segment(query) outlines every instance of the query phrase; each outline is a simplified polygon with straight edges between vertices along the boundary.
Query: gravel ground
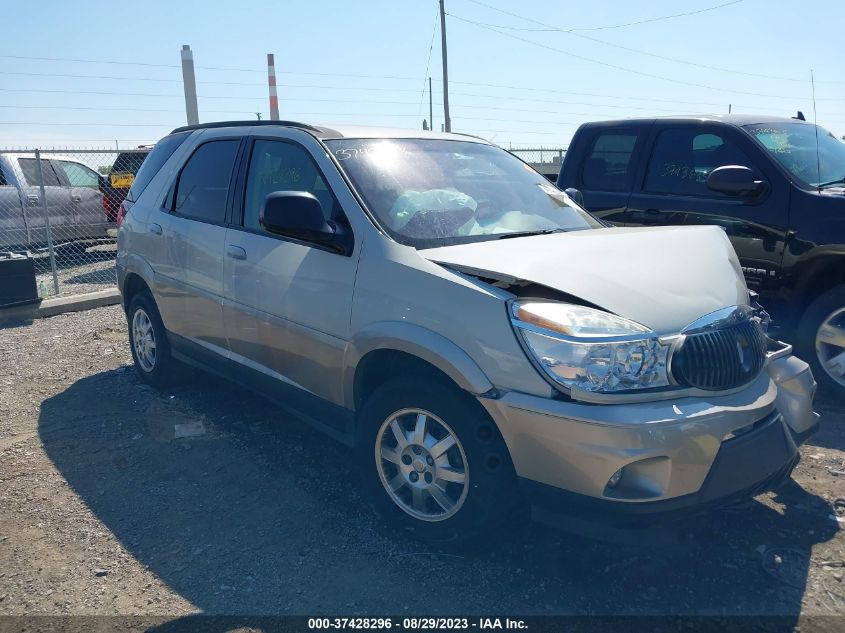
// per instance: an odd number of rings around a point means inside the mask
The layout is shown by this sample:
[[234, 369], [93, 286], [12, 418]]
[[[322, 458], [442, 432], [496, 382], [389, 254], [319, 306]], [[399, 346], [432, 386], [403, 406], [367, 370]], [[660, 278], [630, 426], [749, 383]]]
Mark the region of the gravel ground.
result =
[[[81, 247], [62, 247], [56, 251], [57, 274], [59, 282], [59, 296], [65, 296], [99, 291], [115, 286], [116, 276], [114, 264], [116, 245], [112, 243], [85, 248]], [[48, 256], [42, 255], [36, 259], [36, 285], [42, 297], [56, 296], [53, 277]]]
[[32, 325], [0, 331], [0, 615], [113, 614], [178, 617], [194, 614], [576, 614], [845, 615], [845, 538], [837, 526], [845, 520], [845, 488], [845, 410], [822, 400], [823, 429], [804, 449], [792, 483], [743, 505], [678, 527], [673, 541], [597, 542], [526, 521], [491, 550], [471, 552], [438, 552], [390, 533], [359, 499], [349, 451], [250, 393], [210, 377], [196, 375], [171, 391], [159, 392], [140, 383], [131, 367], [123, 313], [116, 306], [35, 321]]

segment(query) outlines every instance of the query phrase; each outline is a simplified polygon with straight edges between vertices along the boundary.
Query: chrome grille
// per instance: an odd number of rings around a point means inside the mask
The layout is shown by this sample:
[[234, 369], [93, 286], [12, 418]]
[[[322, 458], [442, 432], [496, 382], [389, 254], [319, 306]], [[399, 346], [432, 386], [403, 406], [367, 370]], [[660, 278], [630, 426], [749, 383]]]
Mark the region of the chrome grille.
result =
[[686, 335], [679, 349], [675, 351], [671, 363], [671, 369], [674, 379], [680, 384], [707, 390], [720, 390], [733, 388], [746, 384], [758, 375], [764, 364], [766, 348], [765, 336], [758, 322], [754, 320], [746, 320], [740, 323], [706, 331]]

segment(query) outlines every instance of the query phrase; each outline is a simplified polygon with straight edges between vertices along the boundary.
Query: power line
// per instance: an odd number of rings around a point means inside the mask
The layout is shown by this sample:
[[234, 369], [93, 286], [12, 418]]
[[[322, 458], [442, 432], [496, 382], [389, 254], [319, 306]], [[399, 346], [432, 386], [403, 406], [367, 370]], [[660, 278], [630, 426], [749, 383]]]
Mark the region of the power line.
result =
[[[728, 6], [738, 4], [745, 0], [731, 0], [724, 3], [691, 11], [656, 17], [642, 19], [630, 22], [618, 24], [593, 27], [586, 27], [566, 29], [565, 32], [584, 31], [598, 31], [614, 29], [661, 21], [694, 15], [719, 9]], [[515, 17], [542, 25], [542, 23], [514, 14], [509, 13], [478, 0], [468, 0], [476, 4], [494, 10], [511, 15]], [[543, 25], [548, 28], [542, 29], [523, 29], [526, 30], [551, 30], [555, 31], [560, 29]]]
[[[439, 8], [435, 13], [435, 18], [427, 61], [426, 68], [423, 79], [423, 86], [420, 95], [417, 112], [418, 117], [421, 110], [428, 76], [429, 76], [430, 62], [432, 54], [434, 41], [437, 31], [437, 27], [439, 20]], [[429, 124], [430, 128], [432, 124], [430, 120]]]
[[770, 98], [794, 100], [805, 98], [793, 96], [776, 95], [729, 89], [671, 78], [626, 67], [595, 59], [508, 33], [494, 27], [487, 26], [481, 23], [452, 15], [451, 17], [497, 34], [587, 62], [649, 78], [715, 91], [728, 93]]
[[[629, 52], [640, 54], [665, 61], [686, 65], [693, 67], [711, 70], [743, 76], [800, 83], [806, 83], [805, 79], [790, 77], [777, 76], [741, 71], [733, 69], [714, 66], [657, 54], [639, 49], [624, 46], [576, 32], [581, 29], [567, 29], [536, 20], [532, 18], [504, 10], [482, 2], [474, 2], [499, 13], [544, 26], [540, 29], [527, 29], [504, 25], [498, 25], [482, 22], [475, 22], [475, 24], [498, 29], [517, 31], [556, 32], [567, 34], [583, 39]], [[475, 21], [449, 13], [452, 18], [467, 22]], [[822, 83], [841, 84], [845, 83], [840, 81], [826, 81]]]

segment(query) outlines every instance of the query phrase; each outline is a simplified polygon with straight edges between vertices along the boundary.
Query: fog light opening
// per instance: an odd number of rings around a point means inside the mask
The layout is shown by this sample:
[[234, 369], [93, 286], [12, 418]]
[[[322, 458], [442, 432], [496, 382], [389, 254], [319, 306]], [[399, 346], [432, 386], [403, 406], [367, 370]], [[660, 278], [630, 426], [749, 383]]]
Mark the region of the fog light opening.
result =
[[616, 471], [609, 479], [607, 483], [607, 488], [611, 489], [616, 488], [619, 484], [623, 476], [624, 467]]

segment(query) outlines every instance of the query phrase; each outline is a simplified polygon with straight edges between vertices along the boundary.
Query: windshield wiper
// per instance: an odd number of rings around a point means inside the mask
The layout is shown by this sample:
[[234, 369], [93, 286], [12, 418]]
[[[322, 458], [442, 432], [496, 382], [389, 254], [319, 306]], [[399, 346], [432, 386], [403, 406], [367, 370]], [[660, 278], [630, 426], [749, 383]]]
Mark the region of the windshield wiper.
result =
[[817, 187], [822, 188], [820, 187], [825, 187], [830, 185], [839, 184], [845, 184], [845, 175], [841, 178], [830, 181], [818, 184]]
[[529, 236], [539, 235], [543, 235], [561, 232], [565, 232], [565, 229], [559, 228], [553, 229], [547, 229], [527, 231], [508, 233], [501, 236], [496, 239], [505, 239], [522, 237]]

